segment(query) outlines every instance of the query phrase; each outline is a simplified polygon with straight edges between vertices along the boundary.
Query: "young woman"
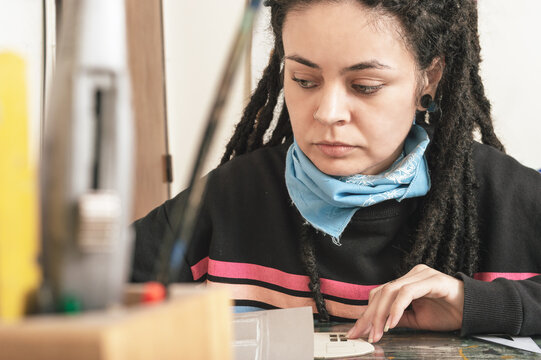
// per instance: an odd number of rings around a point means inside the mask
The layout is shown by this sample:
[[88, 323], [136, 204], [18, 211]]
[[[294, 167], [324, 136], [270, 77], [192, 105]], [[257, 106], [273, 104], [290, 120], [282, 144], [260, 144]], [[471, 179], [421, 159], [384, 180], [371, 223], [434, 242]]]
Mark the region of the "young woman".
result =
[[[461, 330], [462, 334], [478, 333], [541, 334], [541, 204], [541, 175], [507, 156], [493, 130], [490, 109], [479, 74], [480, 51], [477, 30], [477, 13], [475, 0], [320, 0], [269, 0], [275, 42], [268, 66], [228, 145], [220, 167], [209, 175], [204, 203], [186, 258], [188, 264], [179, 281], [204, 281], [210, 286], [228, 287], [239, 307], [265, 308], [311, 305], [320, 320], [337, 319], [357, 320], [348, 335], [378, 341], [390, 327], [407, 327], [434, 330]], [[177, 203], [183, 199], [183, 192], [135, 223], [137, 237], [133, 281], [152, 280], [160, 242], [178, 226]], [[282, 89], [285, 102], [276, 123], [272, 120]], [[474, 132], [479, 130], [482, 144], [474, 141]]]

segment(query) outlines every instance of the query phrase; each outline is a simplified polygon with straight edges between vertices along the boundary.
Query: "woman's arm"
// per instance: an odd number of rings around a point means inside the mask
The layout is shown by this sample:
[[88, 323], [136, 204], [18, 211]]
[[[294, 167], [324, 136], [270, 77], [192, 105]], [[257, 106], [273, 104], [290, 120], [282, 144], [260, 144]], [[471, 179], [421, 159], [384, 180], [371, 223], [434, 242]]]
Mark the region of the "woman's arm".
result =
[[490, 282], [475, 280], [462, 274], [458, 275], [464, 282], [464, 312], [461, 335], [465, 335], [477, 333], [501, 333], [526, 336], [537, 334], [541, 334], [541, 287], [541, 275], [535, 276], [525, 280], [509, 280], [501, 277]]
[[389, 328], [402, 327], [439, 331], [461, 330], [461, 336], [477, 333], [502, 333], [527, 336], [541, 333], [541, 274], [525, 280], [511, 280], [500, 278], [490, 282], [475, 280], [462, 274], [457, 275], [458, 279], [444, 274], [424, 265], [418, 265], [402, 277], [372, 290], [367, 308], [347, 335], [352, 338], [367, 336], [370, 342], [377, 342]]
[[[151, 211], [148, 215], [134, 222], [133, 226], [136, 234], [131, 278], [132, 282], [156, 281], [157, 277], [158, 264], [161, 247], [165, 238], [172, 238], [178, 235], [180, 206], [185, 199], [186, 192], [181, 192], [180, 194]], [[208, 256], [209, 246], [212, 234], [211, 220], [206, 208], [206, 202], [203, 203], [191, 241], [185, 244], [185, 263], [176, 279], [171, 280], [181, 282], [201, 281], [205, 278], [193, 278], [191, 267]]]

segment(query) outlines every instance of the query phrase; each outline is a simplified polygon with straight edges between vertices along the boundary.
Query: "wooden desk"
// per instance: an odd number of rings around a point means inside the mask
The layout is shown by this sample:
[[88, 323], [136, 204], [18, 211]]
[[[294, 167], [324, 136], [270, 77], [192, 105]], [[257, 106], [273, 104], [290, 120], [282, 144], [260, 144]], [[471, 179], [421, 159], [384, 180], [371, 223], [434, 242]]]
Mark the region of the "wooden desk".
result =
[[[371, 354], [355, 358], [347, 358], [360, 360], [377, 359], [414, 360], [425, 359], [432, 359], [436, 360], [449, 359], [469, 360], [478, 359], [541, 359], [541, 355], [479, 340], [472, 338], [462, 338], [456, 333], [439, 333], [401, 329], [395, 329], [384, 335], [378, 343], [374, 344], [376, 351]], [[347, 332], [352, 324], [315, 324], [315, 331], [321, 332], [326, 331]], [[541, 346], [541, 337], [533, 337], [537, 344]]]

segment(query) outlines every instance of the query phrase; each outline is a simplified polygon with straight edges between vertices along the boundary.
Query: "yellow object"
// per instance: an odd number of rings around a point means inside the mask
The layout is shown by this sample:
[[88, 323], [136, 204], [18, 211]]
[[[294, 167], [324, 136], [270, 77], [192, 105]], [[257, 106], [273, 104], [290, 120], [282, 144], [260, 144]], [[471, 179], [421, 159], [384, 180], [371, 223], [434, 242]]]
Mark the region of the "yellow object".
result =
[[25, 62], [20, 56], [9, 52], [0, 52], [0, 322], [10, 322], [22, 317], [31, 303], [37, 289], [40, 277], [37, 261], [38, 249], [38, 209], [36, 165], [31, 163], [29, 145], [29, 118], [28, 120]]

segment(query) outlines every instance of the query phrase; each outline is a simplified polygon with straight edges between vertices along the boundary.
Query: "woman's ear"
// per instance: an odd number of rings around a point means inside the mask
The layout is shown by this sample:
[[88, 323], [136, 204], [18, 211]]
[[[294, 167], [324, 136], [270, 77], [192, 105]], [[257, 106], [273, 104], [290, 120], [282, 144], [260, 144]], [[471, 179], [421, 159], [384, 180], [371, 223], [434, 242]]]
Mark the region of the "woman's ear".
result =
[[443, 57], [437, 57], [433, 59], [431, 65], [427, 69], [423, 71], [422, 78], [423, 86], [420, 95], [418, 103], [418, 110], [422, 111], [427, 110], [420, 105], [420, 99], [423, 95], [428, 94], [434, 99], [435, 99], [436, 90], [442, 77], [445, 66], [445, 61]]

